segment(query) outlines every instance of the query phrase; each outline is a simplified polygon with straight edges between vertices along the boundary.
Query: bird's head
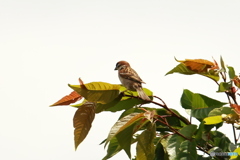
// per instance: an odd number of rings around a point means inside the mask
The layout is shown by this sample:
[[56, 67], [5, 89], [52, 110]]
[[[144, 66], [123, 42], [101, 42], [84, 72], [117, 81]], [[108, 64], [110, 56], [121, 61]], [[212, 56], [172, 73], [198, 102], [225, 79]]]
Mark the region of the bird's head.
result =
[[124, 61], [119, 61], [119, 63], [118, 61], [114, 70], [120, 70], [127, 67], [130, 67], [130, 64], [128, 62]]

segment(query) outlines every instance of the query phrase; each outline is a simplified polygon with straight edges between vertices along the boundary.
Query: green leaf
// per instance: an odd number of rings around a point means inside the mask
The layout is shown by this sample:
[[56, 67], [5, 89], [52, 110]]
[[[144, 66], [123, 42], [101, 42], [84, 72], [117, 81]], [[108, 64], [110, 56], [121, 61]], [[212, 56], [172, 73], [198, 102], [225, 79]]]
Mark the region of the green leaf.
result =
[[163, 147], [162, 143], [158, 142], [160, 143], [157, 143], [155, 151], [155, 159], [153, 160], [169, 160], [168, 157], [168, 155], [166, 151], [165, 150], [164, 145]]
[[119, 85], [115, 85], [103, 82], [94, 82], [86, 84], [84, 86], [76, 85], [70, 85], [69, 83], [69, 87], [76, 91], [76, 92], [82, 96], [87, 100], [90, 102], [95, 102], [105, 104], [110, 102], [114, 100], [119, 94], [119, 90], [121, 86]]
[[74, 116], [73, 121], [74, 129], [75, 127], [74, 133], [75, 149], [77, 149], [78, 145], [85, 139], [91, 127], [92, 121], [94, 120], [95, 114], [95, 104], [91, 102], [86, 102], [85, 104], [80, 107], [79, 107]]
[[105, 143], [105, 147], [109, 141], [120, 132], [124, 130], [131, 125], [135, 123], [139, 120], [143, 118], [144, 118], [144, 113], [132, 113], [124, 117], [117, 121], [111, 129], [109, 133], [108, 137]]
[[192, 116], [196, 118], [201, 121], [203, 119], [208, 116], [209, 112], [215, 108], [221, 107], [225, 104], [227, 104], [228, 103], [224, 103], [217, 100], [213, 99], [201, 94], [191, 92], [191, 91], [185, 89], [183, 92], [181, 100], [181, 105], [182, 103], [183, 108], [188, 109], [192, 109]]
[[220, 56], [220, 60], [221, 66], [223, 70], [223, 72], [226, 72], [225, 64], [223, 60], [222, 56]]
[[203, 119], [208, 116], [209, 112], [215, 108], [217, 108], [221, 107], [225, 104], [227, 104], [214, 99], [208, 97], [204, 95], [196, 93], [194, 93], [186, 89], [183, 92], [181, 99], [181, 103], [183, 108], [188, 109], [192, 109], [191, 115], [201, 121]]
[[106, 109], [106, 111], [117, 112], [117, 111], [126, 110], [131, 108], [140, 104], [143, 104], [144, 102], [143, 100], [136, 98], [129, 98], [131, 99], [127, 98], [129, 99], [119, 101], [119, 102], [112, 107]]
[[195, 72], [189, 69], [182, 63], [181, 63], [174, 68], [165, 74], [166, 75], [174, 73], [178, 73], [188, 75], [197, 74], [213, 79], [214, 81], [218, 81], [220, 79], [218, 74], [214, 71], [213, 70], [205, 73], [201, 73]]
[[137, 139], [138, 141], [136, 149], [137, 151], [137, 155], [136, 160], [154, 160], [155, 154], [155, 147], [153, 141], [156, 135], [156, 127], [155, 123], [151, 123], [147, 126], [149, 127], [139, 135]]
[[167, 144], [166, 149], [169, 155], [169, 159], [172, 160], [176, 160], [177, 155], [179, 151], [180, 146], [181, 142], [185, 139], [178, 138], [179, 136], [175, 134], [171, 136], [169, 136], [170, 138], [167, 142]]
[[205, 108], [201, 109], [196, 109], [192, 110], [192, 116], [199, 120], [201, 122], [204, 118], [208, 117], [208, 114], [215, 108]]
[[191, 139], [197, 129], [197, 125], [188, 125], [184, 127], [179, 131], [179, 132], [186, 137], [190, 139]]
[[230, 89], [232, 86], [232, 84], [231, 83], [221, 82], [220, 84], [217, 92], [224, 92], [230, 90]]
[[205, 121], [205, 125], [210, 125], [217, 124], [223, 122], [222, 117], [223, 116], [213, 116], [209, 117], [204, 118], [203, 122], [204, 121]]
[[224, 103], [219, 101], [206, 96], [201, 94], [191, 92], [190, 90], [185, 89], [183, 92], [181, 99], [181, 103], [183, 107], [183, 108], [188, 109], [193, 109], [210, 108], [210, 107], [215, 108], [220, 107], [228, 103]]
[[193, 106], [197, 106], [193, 108], [195, 109], [204, 108], [210, 108], [208, 107], [215, 108], [222, 107], [224, 105], [228, 103], [221, 102], [217, 100], [211, 98], [201, 94], [195, 94], [193, 98]]
[[229, 66], [227, 66], [227, 67], [229, 71], [228, 71], [230, 79], [235, 79], [233, 78], [237, 75], [235, 75], [235, 71], [233, 67]]
[[[191, 142], [186, 140], [182, 137], [176, 134], [175, 134], [169, 139], [168, 144], [166, 148], [168, 152], [169, 156], [169, 159], [173, 160], [177, 159], [176, 160], [183, 158], [185, 157], [183, 156], [187, 156], [186, 158], [190, 160], [191, 157], [195, 157], [197, 156], [196, 151], [196, 143], [192, 138], [192, 137], [196, 131], [197, 127], [196, 125], [189, 125], [187, 126], [186, 126], [179, 131], [181, 134], [190, 139], [192, 139], [192, 141]], [[189, 153], [189, 155], [186, 155], [186, 153]], [[188, 143], [189, 142], [191, 143]], [[180, 157], [182, 158], [179, 158]]]
[[117, 134], [116, 133], [116, 137], [118, 141], [118, 142], [122, 149], [124, 149], [124, 150], [128, 156], [130, 160], [131, 158], [131, 154], [130, 150], [131, 148], [131, 143], [134, 127], [134, 125], [130, 125], [130, 126], [121, 131]]
[[192, 109], [192, 101], [194, 94], [194, 93], [187, 89], [184, 89], [181, 97], [181, 104], [183, 108], [188, 109]]
[[[120, 148], [117, 150], [118, 152], [120, 149], [124, 149], [129, 158], [131, 158], [131, 154], [130, 150], [131, 148], [131, 144], [135, 142], [133, 138], [132, 137], [135, 132], [138, 131], [138, 130], [141, 126], [145, 124], [145, 122], [140, 121], [141, 119], [144, 120], [142, 116], [142, 114], [144, 115], [144, 113], [140, 113], [137, 114], [137, 115], [132, 118], [120, 128], [119, 129], [116, 134], [111, 138], [112, 137], [107, 137], [110, 138], [110, 143], [112, 139], [116, 138], [118, 142]], [[120, 119], [121, 122], [124, 122], [122, 121], [127, 120], [129, 115], [125, 117]], [[111, 133], [114, 134], [112, 131], [114, 131], [115, 130], [111, 130], [109, 136]], [[108, 138], [105, 143], [105, 146], [108, 142]], [[115, 127], [118, 128], [118, 126]]]
[[110, 158], [116, 154], [120, 151], [122, 150], [122, 149], [119, 144], [116, 138], [115, 136], [114, 139], [113, 137], [109, 143], [107, 151], [107, 155], [101, 160], [106, 160]]
[[209, 129], [207, 128], [209, 127], [204, 125], [204, 121], [202, 121], [197, 130], [195, 136], [196, 143], [201, 146], [207, 145], [206, 144], [207, 142], [205, 141], [208, 141], [208, 134], [211, 129]]
[[224, 114], [231, 114], [236, 113], [229, 107], [222, 107], [218, 108], [214, 108], [208, 115], [209, 117], [214, 116], [216, 116]]
[[218, 72], [217, 72], [214, 70], [210, 70], [209, 73], [203, 73], [199, 74], [202, 75], [211, 79], [215, 81], [219, 81], [220, 77], [219, 78]]
[[174, 73], [179, 73], [189, 75], [195, 74], [197, 73], [190, 70], [182, 63], [181, 63], [174, 68], [165, 74], [166, 75]]
[[222, 149], [223, 152], [230, 152], [229, 147], [232, 143], [231, 142], [227, 136], [226, 138], [226, 135], [218, 131], [211, 131], [210, 134], [211, 132], [210, 136], [213, 142], [213, 145], [216, 146], [217, 146]]
[[[155, 160], [169, 160], [169, 154], [167, 150], [168, 143], [169, 139], [173, 136], [169, 134], [168, 135], [167, 137], [167, 133], [161, 134], [160, 132], [160, 134], [159, 141], [158, 139], [156, 146], [157, 144], [157, 147], [155, 151]], [[159, 153], [159, 151], [163, 153], [164, 154], [156, 154]]]
[[178, 155], [177, 153], [177, 158], [175, 159], [188, 160], [193, 160], [197, 159], [197, 155], [196, 146], [197, 146], [195, 140], [192, 140], [191, 142], [187, 140], [186, 140], [182, 142], [179, 149], [180, 151]]
[[116, 97], [118, 98], [116, 98], [112, 101], [106, 104], [97, 103], [96, 108], [96, 113], [100, 113], [100, 112], [109, 110], [109, 108], [113, 108], [115, 106], [119, 103], [120, 103], [121, 100], [123, 96], [123, 94], [120, 94]]

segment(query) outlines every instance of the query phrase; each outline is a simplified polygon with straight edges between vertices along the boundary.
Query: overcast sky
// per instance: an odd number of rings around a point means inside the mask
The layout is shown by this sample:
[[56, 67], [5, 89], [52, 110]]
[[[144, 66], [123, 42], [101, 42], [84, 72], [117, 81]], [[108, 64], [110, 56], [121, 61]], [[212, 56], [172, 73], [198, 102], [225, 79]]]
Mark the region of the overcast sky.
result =
[[[75, 152], [74, 148], [72, 118], [77, 109], [65, 106], [53, 107], [49, 106], [72, 91], [66, 84], [77, 84], [80, 76], [85, 83], [96, 81], [101, 81], [116, 84], [120, 82], [114, 69], [116, 62], [120, 60], [128, 61], [146, 83], [145, 87], [150, 89], [167, 103], [169, 107], [178, 109], [183, 115], [187, 115], [180, 105], [180, 99], [183, 89], [189, 89], [194, 92], [201, 93], [227, 103], [226, 95], [216, 92], [217, 88], [216, 84], [209, 79], [199, 76], [188, 76], [177, 74], [165, 76], [167, 72], [177, 65], [174, 56], [181, 60], [186, 58], [195, 59], [199, 58], [211, 60], [213, 56], [218, 62], [221, 54], [227, 64], [233, 66], [239, 74], [240, 40], [240, 1], [235, 0], [229, 1], [222, 0], [200, 1], [184, 0], [180, 1], [160, 0], [90, 0], [86, 1], [80, 0], [10, 0], [1, 2], [0, 7], [0, 91], [1, 96], [0, 119], [1, 128], [0, 133], [0, 159], [9, 160], [64, 160], [68, 159], [75, 160], [97, 160], [103, 158], [106, 152], [100, 142], [106, 138], [111, 127], [121, 114], [108, 112], [97, 114], [92, 127], [88, 136]], [[127, 159], [126, 153], [120, 153], [110, 160]], [[226, 124], [225, 131], [229, 128]]]

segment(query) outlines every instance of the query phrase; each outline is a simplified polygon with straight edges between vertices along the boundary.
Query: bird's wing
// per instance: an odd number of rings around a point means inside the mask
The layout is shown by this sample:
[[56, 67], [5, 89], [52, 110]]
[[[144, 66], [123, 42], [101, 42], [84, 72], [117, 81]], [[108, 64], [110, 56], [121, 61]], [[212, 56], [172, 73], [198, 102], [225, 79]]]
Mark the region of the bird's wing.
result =
[[123, 78], [134, 81], [140, 83], [146, 83], [142, 81], [142, 80], [138, 75], [135, 70], [131, 69], [131, 72], [130, 70], [126, 71], [127, 70], [123, 71], [120, 71], [119, 73], [122, 77]]

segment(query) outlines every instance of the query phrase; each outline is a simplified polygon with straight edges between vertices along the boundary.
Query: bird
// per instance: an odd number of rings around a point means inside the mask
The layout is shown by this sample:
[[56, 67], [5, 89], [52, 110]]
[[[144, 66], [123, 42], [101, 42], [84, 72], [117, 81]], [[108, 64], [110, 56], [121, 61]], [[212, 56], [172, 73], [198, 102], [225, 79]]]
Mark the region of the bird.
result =
[[139, 97], [144, 100], [149, 101], [151, 100], [145, 93], [142, 88], [142, 83], [146, 84], [145, 83], [139, 76], [135, 70], [131, 68], [130, 64], [126, 61], [118, 61], [114, 70], [118, 70], [118, 76], [123, 86], [128, 90], [133, 91], [137, 91]]

